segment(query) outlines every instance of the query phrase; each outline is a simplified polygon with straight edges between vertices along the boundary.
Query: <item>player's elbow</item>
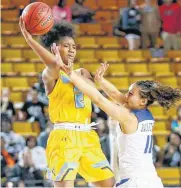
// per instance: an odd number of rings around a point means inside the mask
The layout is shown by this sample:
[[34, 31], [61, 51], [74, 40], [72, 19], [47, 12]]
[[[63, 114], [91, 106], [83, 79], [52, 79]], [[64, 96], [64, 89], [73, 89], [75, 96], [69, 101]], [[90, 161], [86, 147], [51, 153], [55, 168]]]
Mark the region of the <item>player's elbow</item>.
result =
[[45, 63], [47, 67], [52, 68], [59, 68], [59, 63], [55, 60], [57, 59], [52, 59], [52, 61], [51, 62]]

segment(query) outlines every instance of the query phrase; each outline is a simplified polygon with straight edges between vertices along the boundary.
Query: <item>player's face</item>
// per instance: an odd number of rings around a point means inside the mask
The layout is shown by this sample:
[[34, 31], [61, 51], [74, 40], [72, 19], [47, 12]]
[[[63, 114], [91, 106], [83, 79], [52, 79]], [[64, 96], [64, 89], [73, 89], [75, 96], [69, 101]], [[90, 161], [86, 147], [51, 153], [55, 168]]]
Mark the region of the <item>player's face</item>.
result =
[[139, 93], [140, 91], [139, 86], [138, 88], [136, 84], [132, 84], [129, 89], [127, 94], [125, 96], [125, 106], [128, 108], [132, 110], [137, 109], [141, 109], [145, 108], [145, 103], [146, 103], [145, 99], [141, 98], [140, 94]]
[[69, 37], [65, 37], [60, 43], [59, 48], [60, 54], [63, 61], [66, 65], [67, 65], [69, 61], [73, 63], [74, 61], [74, 59], [76, 55], [76, 45], [74, 40], [72, 39], [74, 38]]

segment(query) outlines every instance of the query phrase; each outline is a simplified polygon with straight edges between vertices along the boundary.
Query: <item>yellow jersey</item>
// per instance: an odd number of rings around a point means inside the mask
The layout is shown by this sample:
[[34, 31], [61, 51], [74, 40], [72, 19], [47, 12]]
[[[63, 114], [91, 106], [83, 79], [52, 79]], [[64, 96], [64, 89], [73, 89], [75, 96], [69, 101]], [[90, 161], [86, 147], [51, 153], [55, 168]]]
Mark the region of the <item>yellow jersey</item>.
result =
[[76, 87], [71, 83], [69, 78], [67, 74], [62, 71], [60, 71], [60, 75], [52, 92], [48, 95], [49, 101], [49, 113], [50, 119], [53, 123], [64, 122], [79, 123], [83, 124], [86, 123], [90, 123], [91, 113], [92, 111], [91, 100], [86, 96]]

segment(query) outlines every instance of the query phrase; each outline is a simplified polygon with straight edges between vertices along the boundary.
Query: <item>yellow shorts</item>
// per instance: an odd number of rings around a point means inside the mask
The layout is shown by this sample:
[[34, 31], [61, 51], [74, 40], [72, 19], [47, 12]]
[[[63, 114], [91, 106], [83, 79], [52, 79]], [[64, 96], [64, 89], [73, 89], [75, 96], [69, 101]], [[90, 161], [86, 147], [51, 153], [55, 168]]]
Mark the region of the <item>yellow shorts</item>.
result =
[[75, 180], [78, 172], [87, 182], [94, 182], [104, 180], [114, 176], [112, 171], [106, 158], [101, 149], [99, 138], [96, 132], [93, 129], [89, 132], [84, 132], [72, 130], [53, 130], [50, 134], [47, 145], [46, 153], [47, 157], [48, 166], [46, 175], [48, 179], [55, 181], [71, 180]]

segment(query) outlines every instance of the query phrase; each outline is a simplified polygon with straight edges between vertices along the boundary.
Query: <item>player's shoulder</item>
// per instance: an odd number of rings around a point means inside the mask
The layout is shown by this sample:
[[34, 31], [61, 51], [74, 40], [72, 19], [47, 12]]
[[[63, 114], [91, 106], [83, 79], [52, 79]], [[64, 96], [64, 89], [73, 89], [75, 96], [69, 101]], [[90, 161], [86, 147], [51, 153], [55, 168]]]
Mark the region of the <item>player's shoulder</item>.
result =
[[91, 74], [87, 69], [83, 68], [78, 68], [80, 69], [76, 69], [75, 71], [84, 77], [89, 79], [92, 80], [93, 80], [93, 76]]
[[139, 122], [147, 120], [154, 120], [152, 113], [147, 109], [142, 109], [144, 110], [132, 110], [132, 113], [137, 117], [138, 121]]

